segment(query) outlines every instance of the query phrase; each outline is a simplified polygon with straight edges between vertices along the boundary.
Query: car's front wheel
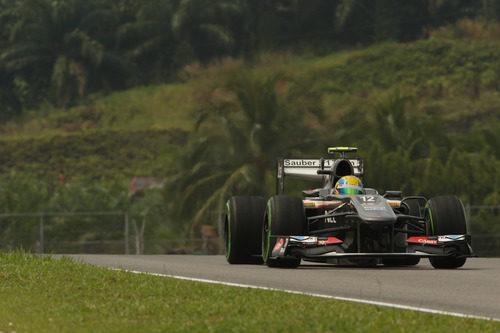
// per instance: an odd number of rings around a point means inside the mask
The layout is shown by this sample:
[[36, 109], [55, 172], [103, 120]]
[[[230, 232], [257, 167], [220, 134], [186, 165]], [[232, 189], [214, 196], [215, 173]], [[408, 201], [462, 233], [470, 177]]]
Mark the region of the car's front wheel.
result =
[[279, 267], [294, 268], [299, 266], [301, 261], [300, 257], [289, 256], [277, 258], [272, 258], [272, 250], [280, 240], [280, 236], [302, 236], [307, 234], [305, 210], [301, 198], [284, 195], [272, 196], [268, 202], [262, 230], [262, 254], [264, 263], [270, 267]]
[[[466, 220], [463, 205], [459, 198], [455, 196], [439, 196], [429, 200], [425, 208], [425, 215], [427, 234], [431, 236], [448, 235], [465, 235], [467, 232]], [[434, 268], [447, 269], [459, 268], [464, 265], [466, 261], [465, 257], [450, 256], [448, 257], [433, 257], [429, 258], [430, 262]]]

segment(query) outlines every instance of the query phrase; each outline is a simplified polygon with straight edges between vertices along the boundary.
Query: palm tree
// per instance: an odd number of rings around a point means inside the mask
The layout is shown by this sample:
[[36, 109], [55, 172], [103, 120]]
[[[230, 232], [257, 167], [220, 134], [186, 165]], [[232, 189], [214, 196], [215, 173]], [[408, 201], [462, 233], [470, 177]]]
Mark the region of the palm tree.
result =
[[369, 140], [373, 142], [377, 141], [385, 151], [396, 151], [399, 147], [404, 151], [408, 151], [411, 159], [425, 156], [428, 152], [429, 144], [434, 143], [441, 147], [445, 147], [449, 146], [449, 142], [442, 127], [438, 116], [432, 109], [428, 112], [416, 108], [411, 96], [407, 96], [397, 90], [381, 97], [371, 106], [372, 110], [368, 115], [369, 120], [366, 124], [365, 133], [370, 132]]
[[18, 97], [14, 90], [13, 84], [11, 76], [6, 73], [1, 63], [0, 64], [0, 122], [7, 120], [17, 115], [21, 114], [22, 108], [21, 102]]
[[[14, 90], [13, 77], [6, 71], [4, 62], [0, 59], [0, 122], [1, 122], [21, 113], [22, 108], [20, 100]], [[6, 0], [0, 0], [0, 51], [6, 47], [8, 38], [8, 28], [13, 22], [12, 18], [8, 14], [8, 4]]]
[[299, 113], [293, 113], [293, 108], [289, 108], [276, 89], [281, 79], [279, 75], [274, 76], [260, 77], [253, 73], [247, 72], [229, 80], [224, 88], [213, 91], [223, 96], [203, 108], [198, 115], [199, 125], [179, 166], [181, 171], [173, 185], [167, 192], [174, 198], [172, 207], [176, 209], [178, 219], [191, 219], [188, 230], [190, 237], [202, 222], [215, 224], [217, 214], [228, 197], [235, 194], [248, 194], [261, 195], [268, 194], [267, 172], [273, 169], [276, 158], [284, 154], [296, 152], [302, 148], [302, 135], [306, 136], [306, 129], [301, 125]]
[[336, 24], [341, 37], [347, 42], [371, 42], [385, 40], [405, 41], [417, 39], [422, 33], [424, 27], [428, 26], [431, 22], [429, 11], [427, 7], [429, 2], [428, 0], [417, 0], [406, 2], [387, 0], [341, 0], [336, 12]]
[[117, 35], [118, 43], [118, 49], [124, 53], [127, 59], [137, 64], [146, 75], [146, 79], [152, 79], [156, 81], [162, 81], [172, 73], [172, 63], [175, 50], [175, 40], [173, 34], [171, 23], [174, 12], [174, 3], [169, 0], [147, 0], [142, 1], [130, 18], [125, 18], [124, 22], [119, 27]]
[[9, 7], [8, 14], [13, 19], [9, 28], [10, 39], [7, 46], [0, 54], [1, 59], [5, 62], [6, 69], [12, 74], [23, 78], [35, 86], [33, 90], [44, 89], [48, 84], [53, 92], [55, 101], [60, 105], [66, 105], [72, 102], [76, 96], [83, 97], [92, 89], [99, 89], [105, 86], [114, 86], [121, 85], [129, 71], [130, 65], [121, 58], [113, 54], [106, 46], [105, 42], [109, 40], [109, 35], [104, 31], [113, 31], [114, 17], [112, 11], [99, 0], [73, 0], [61, 1], [39, 0], [24, 0], [16, 2]]
[[181, 65], [189, 61], [198, 60], [202, 62], [206, 62], [217, 56], [231, 54], [235, 42], [233, 32], [231, 27], [242, 19], [242, 5], [240, 1], [222, 0], [181, 0], [172, 19], [172, 29], [177, 39], [176, 61]]

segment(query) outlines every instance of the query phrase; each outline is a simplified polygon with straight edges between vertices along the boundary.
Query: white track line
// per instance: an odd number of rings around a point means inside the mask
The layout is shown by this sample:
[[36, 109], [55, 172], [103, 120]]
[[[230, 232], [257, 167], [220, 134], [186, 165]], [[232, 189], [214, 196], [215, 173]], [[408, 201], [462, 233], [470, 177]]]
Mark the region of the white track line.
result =
[[445, 311], [427, 308], [410, 306], [399, 304], [386, 302], [382, 302], [363, 299], [344, 297], [298, 291], [259, 286], [213, 280], [188, 277], [164, 274], [139, 271], [122, 269], [114, 269], [134, 273], [173, 278], [183, 280], [230, 286], [236, 287], [256, 289], [285, 292], [291, 294], [296, 294], [345, 301], [381, 306], [406, 310], [416, 311], [435, 314], [446, 315], [457, 317], [487, 320], [500, 321], [500, 318], [486, 317], [454, 312]]

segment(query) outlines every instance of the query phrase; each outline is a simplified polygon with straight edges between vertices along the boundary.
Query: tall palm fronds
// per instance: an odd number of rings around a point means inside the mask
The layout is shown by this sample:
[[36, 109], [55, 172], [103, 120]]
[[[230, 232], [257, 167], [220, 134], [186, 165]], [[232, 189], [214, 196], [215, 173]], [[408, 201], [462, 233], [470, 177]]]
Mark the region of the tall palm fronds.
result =
[[408, 152], [411, 159], [424, 156], [427, 152], [431, 143], [439, 147], [445, 147], [449, 146], [449, 141], [445, 134], [445, 129], [441, 127], [441, 122], [437, 114], [423, 112], [423, 110], [417, 110], [412, 103], [411, 97], [405, 96], [399, 90], [380, 98], [373, 105], [373, 111], [370, 118], [369, 126], [370, 140], [373, 142], [377, 142], [383, 147], [385, 151], [394, 151], [399, 148]]
[[235, 42], [234, 37], [234, 25], [242, 21], [243, 9], [241, 1], [221, 0], [181, 0], [172, 18], [172, 29], [176, 37], [177, 43], [177, 62], [183, 62], [197, 60], [205, 62], [215, 57], [230, 54]]
[[215, 89], [221, 96], [214, 99], [200, 111], [198, 128], [192, 138], [179, 167], [178, 177], [168, 192], [174, 199], [172, 206], [180, 220], [190, 220], [187, 230], [191, 236], [202, 223], [214, 224], [225, 200], [232, 195], [264, 195], [270, 193], [266, 175], [268, 171], [274, 171], [274, 164], [277, 157], [296, 151], [301, 148], [301, 137], [296, 133], [306, 133], [300, 121], [300, 115], [295, 114], [275, 88], [282, 78], [278, 76], [259, 77], [252, 73], [244, 73], [228, 81], [225, 87]]
[[14, 90], [12, 77], [6, 72], [2, 63], [0, 61], [0, 122], [7, 120], [17, 115], [21, 114], [22, 110], [21, 102], [18, 97]]
[[110, 85], [121, 85], [130, 65], [118, 56], [113, 54], [105, 44], [110, 38], [108, 32], [115, 23], [115, 18], [113, 12], [99, 0], [73, 0], [61, 1], [39, 0], [25, 0], [19, 1], [12, 5], [4, 15], [10, 18], [8, 43], [0, 54], [1, 59], [5, 62], [6, 70], [13, 74], [31, 82], [39, 82], [36, 89], [44, 90], [47, 85], [51, 87], [55, 101], [60, 105], [66, 105], [72, 102], [76, 96], [83, 97], [92, 89], [96, 90]]
[[117, 31], [118, 49], [123, 52], [126, 58], [131, 61], [138, 64], [145, 73], [145, 77], [154, 79], [160, 81], [170, 73], [172, 69], [172, 65], [175, 49], [175, 42], [172, 30], [171, 24], [175, 9], [175, 3], [171, 1], [146, 0], [142, 1], [136, 12], [132, 13], [132, 17], [126, 18]]

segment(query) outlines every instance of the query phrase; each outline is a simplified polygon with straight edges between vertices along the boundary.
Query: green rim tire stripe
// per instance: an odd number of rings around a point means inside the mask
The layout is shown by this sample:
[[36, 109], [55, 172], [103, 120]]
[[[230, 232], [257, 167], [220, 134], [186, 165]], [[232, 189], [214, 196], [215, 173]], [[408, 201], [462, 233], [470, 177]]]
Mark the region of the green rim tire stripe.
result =
[[427, 203], [425, 207], [427, 209], [429, 214], [431, 226], [432, 235], [434, 235], [434, 225], [432, 216], [432, 212], [429, 205]]
[[268, 205], [268, 221], [267, 226], [268, 230], [267, 235], [267, 243], [266, 254], [264, 258], [264, 262], [268, 262], [267, 261], [269, 257], [270, 244], [271, 234], [271, 204], [269, 200]]
[[228, 226], [227, 230], [228, 234], [227, 247], [226, 259], [229, 259], [231, 250], [231, 223], [230, 219], [231, 215], [230, 212], [230, 208], [229, 199], [226, 204], [228, 220]]

